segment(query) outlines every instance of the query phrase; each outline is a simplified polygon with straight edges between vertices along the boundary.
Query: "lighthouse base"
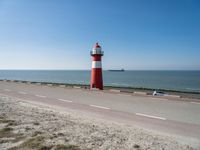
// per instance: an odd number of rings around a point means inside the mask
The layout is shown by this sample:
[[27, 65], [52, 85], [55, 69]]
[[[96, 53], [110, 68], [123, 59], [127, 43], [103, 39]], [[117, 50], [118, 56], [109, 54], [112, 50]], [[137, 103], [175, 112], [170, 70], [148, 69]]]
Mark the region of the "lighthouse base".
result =
[[103, 84], [102, 73], [102, 69], [100, 68], [93, 68], [92, 70], [91, 77], [90, 88], [93, 89], [91, 88], [96, 88], [102, 90], [103, 90]]

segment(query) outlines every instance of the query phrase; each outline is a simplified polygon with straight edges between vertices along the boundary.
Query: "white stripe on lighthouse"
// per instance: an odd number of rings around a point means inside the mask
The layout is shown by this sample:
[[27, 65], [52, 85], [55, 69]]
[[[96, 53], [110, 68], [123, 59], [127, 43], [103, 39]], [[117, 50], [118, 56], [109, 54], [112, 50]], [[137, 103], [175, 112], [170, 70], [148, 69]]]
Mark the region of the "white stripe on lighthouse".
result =
[[102, 68], [101, 61], [92, 61], [92, 68]]

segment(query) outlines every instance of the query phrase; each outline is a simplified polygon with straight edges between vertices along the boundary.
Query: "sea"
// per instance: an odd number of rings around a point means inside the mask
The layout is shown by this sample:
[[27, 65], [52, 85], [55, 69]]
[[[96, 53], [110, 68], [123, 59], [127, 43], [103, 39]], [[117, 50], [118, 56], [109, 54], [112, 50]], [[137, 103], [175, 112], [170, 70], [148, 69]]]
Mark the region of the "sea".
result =
[[[137, 71], [132, 71], [117, 72], [109, 71], [103, 71], [103, 79], [104, 85], [108, 86], [123, 87], [143, 88], [156, 89], [161, 89], [181, 91], [192, 92], [200, 92], [200, 71]], [[15, 80], [46, 82], [59, 83], [78, 84], [89, 84], [90, 80], [91, 72], [88, 70], [32, 70], [0, 70], [0, 79]]]

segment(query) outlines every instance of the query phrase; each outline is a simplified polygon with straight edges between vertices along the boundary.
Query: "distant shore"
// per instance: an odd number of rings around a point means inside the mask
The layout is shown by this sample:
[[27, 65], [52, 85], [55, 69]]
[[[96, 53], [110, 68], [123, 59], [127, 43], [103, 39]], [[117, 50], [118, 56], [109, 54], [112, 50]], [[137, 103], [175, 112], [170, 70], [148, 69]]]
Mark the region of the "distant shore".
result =
[[[183, 91], [179, 90], [163, 89], [156, 88], [158, 89], [139, 87], [132, 87], [114, 86], [104, 86], [104, 90], [117, 90], [123, 93], [128, 93], [141, 92], [145, 92], [147, 96], [148, 95], [152, 95], [155, 90], [157, 91], [161, 91], [171, 95], [176, 95], [181, 97], [184, 98], [200, 99], [200, 92]], [[34, 84], [49, 85], [56, 86], [73, 87], [85, 89], [89, 89], [90, 88], [89, 84], [76, 84], [64, 83], [46, 82], [27, 81], [23, 80], [8, 80], [4, 79], [4, 80], [1, 79], [0, 81], [15, 82], [27, 83]]]

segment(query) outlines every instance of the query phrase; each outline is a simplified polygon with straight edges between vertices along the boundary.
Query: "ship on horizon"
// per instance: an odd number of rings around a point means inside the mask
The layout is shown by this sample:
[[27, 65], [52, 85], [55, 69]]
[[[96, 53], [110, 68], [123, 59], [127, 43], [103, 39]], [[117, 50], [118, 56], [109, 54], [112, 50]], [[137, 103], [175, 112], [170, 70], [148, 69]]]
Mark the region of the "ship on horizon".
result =
[[107, 71], [118, 72], [124, 72], [126, 70], [122, 69], [110, 69]]

